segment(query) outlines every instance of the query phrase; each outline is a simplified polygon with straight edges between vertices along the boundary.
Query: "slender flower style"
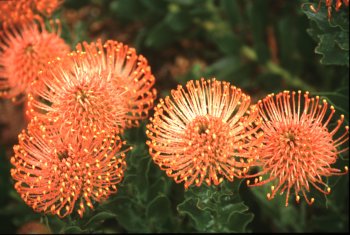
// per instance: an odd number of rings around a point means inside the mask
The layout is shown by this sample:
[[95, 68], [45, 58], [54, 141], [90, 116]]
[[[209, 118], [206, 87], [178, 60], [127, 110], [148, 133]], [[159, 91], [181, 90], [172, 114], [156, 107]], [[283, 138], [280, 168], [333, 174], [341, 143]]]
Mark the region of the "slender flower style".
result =
[[[247, 182], [249, 186], [259, 186], [272, 181], [271, 192], [267, 194], [268, 199], [274, 198], [277, 192], [283, 193], [286, 192], [286, 206], [288, 206], [289, 197], [293, 189], [298, 203], [300, 199], [300, 195], [304, 197], [307, 203], [311, 205], [315, 199], [313, 198], [309, 199], [307, 195], [310, 191], [312, 187], [325, 194], [329, 194], [331, 191], [330, 187], [324, 182], [324, 177], [335, 175], [341, 175], [347, 173], [349, 167], [345, 167], [345, 172], [330, 166], [335, 163], [339, 154], [348, 150], [348, 146], [340, 150], [336, 150], [345, 143], [347, 143], [349, 138], [348, 134], [349, 127], [345, 126], [345, 131], [341, 136], [338, 132], [344, 120], [344, 116], [342, 114], [335, 127], [330, 131], [328, 126], [334, 114], [335, 110], [333, 106], [329, 106], [325, 99], [320, 104], [320, 99], [318, 96], [311, 98], [308, 92], [302, 95], [301, 91], [295, 92], [284, 91], [276, 95], [272, 94], [268, 96], [258, 103], [259, 107], [259, 112], [263, 120], [262, 129], [264, 136], [261, 149], [259, 148], [259, 164], [263, 170], [252, 176], [257, 177], [252, 185], [249, 179]], [[266, 175], [267, 179], [263, 179]]]
[[3, 32], [0, 32], [0, 97], [9, 98], [15, 101], [22, 101], [25, 96], [30, 90], [30, 85], [38, 76], [38, 72], [45, 69], [47, 66], [47, 62], [57, 57], [63, 56], [69, 52], [69, 46], [59, 37], [60, 33], [60, 24], [58, 20], [56, 23], [51, 22], [51, 32], [46, 30], [43, 21], [40, 27], [33, 23], [15, 27], [15, 26], [6, 28]]
[[6, 0], [4, 1], [0, 1], [0, 23], [11, 24], [23, 23], [23, 21], [28, 22], [32, 21], [35, 19], [40, 19], [42, 15], [47, 16], [51, 16], [55, 9], [59, 7], [63, 1], [61, 0]]
[[27, 132], [23, 130], [19, 137], [19, 144], [14, 146], [15, 155], [11, 159], [11, 163], [15, 166], [11, 171], [11, 175], [16, 182], [15, 188], [25, 202], [37, 212], [51, 213], [62, 218], [70, 214], [75, 211], [82, 217], [86, 206], [93, 208], [94, 203], [104, 200], [111, 194], [116, 192], [118, 183], [122, 180], [125, 168], [126, 168], [125, 155], [126, 150], [121, 150], [123, 143], [118, 136], [118, 132], [107, 133], [103, 132], [97, 133], [91, 138], [77, 142], [73, 141], [66, 141], [61, 138], [59, 133], [45, 128], [45, 125], [39, 124], [34, 121], [29, 126]]
[[[333, 0], [325, 0], [325, 4], [327, 9], [328, 19], [330, 21], [332, 14], [332, 8], [334, 7], [337, 13], [341, 8], [342, 6], [347, 7], [349, 6], [349, 0], [334, 0], [335, 4], [333, 4]], [[324, 1], [320, 0], [317, 8], [314, 7], [313, 4], [310, 4], [310, 8], [313, 12], [317, 13], [320, 10], [321, 4]], [[307, 4], [309, 3], [305, 3], [302, 5]]]
[[256, 106], [250, 106], [250, 97], [234, 86], [227, 82], [222, 82], [215, 79], [205, 81], [202, 77], [200, 81], [189, 81], [186, 85], [186, 90], [181, 86], [171, 92], [172, 99], [168, 96], [156, 106], [154, 117], [150, 119], [151, 124], [147, 125], [147, 131], [149, 151], [154, 161], [169, 177], [173, 177], [176, 183], [184, 182], [184, 187], [188, 188], [192, 183], [199, 187], [204, 181], [209, 185], [213, 184], [218, 185], [226, 178], [231, 181], [236, 177], [243, 177], [248, 170], [250, 165], [257, 157], [256, 153], [261, 137], [257, 131], [260, 126]]

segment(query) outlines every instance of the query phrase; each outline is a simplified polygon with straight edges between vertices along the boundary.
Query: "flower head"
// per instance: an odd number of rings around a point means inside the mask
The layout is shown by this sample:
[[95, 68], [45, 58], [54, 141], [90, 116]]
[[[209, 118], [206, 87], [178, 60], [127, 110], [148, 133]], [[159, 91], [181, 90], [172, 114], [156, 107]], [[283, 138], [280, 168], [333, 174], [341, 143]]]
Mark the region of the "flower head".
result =
[[73, 52], [62, 58], [58, 58], [50, 63], [47, 69], [39, 74], [39, 80], [34, 83], [32, 91], [28, 96], [29, 97], [28, 108], [29, 116], [45, 122], [48, 128], [52, 127], [58, 129], [66, 135], [66, 139], [73, 139], [86, 138], [96, 132], [122, 129], [127, 110], [123, 101], [122, 96], [125, 91], [111, 86], [112, 75], [110, 71], [103, 67], [97, 51], [92, 51], [84, 52], [80, 50]]
[[[120, 151], [123, 143], [118, 136], [116, 132], [108, 133], [103, 132], [94, 134], [93, 138], [77, 142], [71, 141], [68, 142], [61, 138], [59, 133], [46, 130], [45, 126], [37, 123], [34, 121], [30, 123], [27, 132], [23, 131], [19, 136], [19, 144], [14, 146], [15, 155], [11, 159], [11, 163], [15, 166], [11, 171], [12, 178], [16, 181], [15, 188], [25, 202], [37, 212], [41, 212], [55, 214], [62, 218], [71, 213], [76, 209], [78, 214], [82, 217], [86, 206], [93, 208], [93, 203], [101, 201], [109, 197], [109, 195], [117, 191], [117, 184], [122, 181], [124, 171], [126, 167], [125, 156], [125, 151]], [[102, 138], [102, 142], [98, 140]]]
[[161, 99], [155, 110], [155, 114], [147, 128], [147, 135], [150, 139], [147, 143], [149, 147], [149, 151], [155, 163], [159, 165], [161, 169], [166, 171], [167, 175], [174, 178], [177, 183], [185, 181], [185, 189], [194, 184], [199, 187], [204, 180], [208, 185], [221, 183], [225, 177], [231, 181], [236, 177], [240, 177], [249, 170], [250, 163], [256, 158], [256, 149], [259, 144], [259, 136], [256, 132], [259, 126], [258, 113], [253, 105], [249, 112], [250, 98], [239, 89], [226, 82], [221, 82], [214, 79], [210, 80], [201, 79], [200, 81], [189, 81], [186, 85], [186, 90], [181, 86], [171, 92], [172, 98], [168, 97]]
[[137, 56], [133, 50], [122, 44], [112, 41], [107, 41], [104, 46], [99, 39], [96, 43], [89, 44], [85, 42], [77, 45], [77, 49], [65, 57], [54, 60], [48, 68], [39, 75], [39, 79], [33, 87], [33, 91], [29, 96], [29, 116], [40, 118], [61, 130], [72, 138], [80, 138], [100, 130], [122, 129], [130, 125], [136, 120], [145, 118], [153, 102], [155, 91], [150, 90], [154, 83], [154, 79], [146, 60], [141, 56]]
[[[11, 98], [15, 101], [22, 100], [25, 94], [29, 92], [31, 83], [36, 79], [39, 71], [44, 70], [47, 66], [47, 62], [57, 57], [63, 56], [69, 52], [69, 47], [65, 44], [64, 40], [59, 37], [60, 31], [60, 26], [57, 20], [57, 25], [58, 29], [51, 32], [48, 32], [42, 23], [41, 27], [35, 24], [26, 24], [19, 27], [10, 27], [4, 30], [0, 35], [0, 97]], [[56, 26], [52, 21], [52, 29]]]
[[26, 22], [41, 18], [41, 15], [47, 16], [51, 16], [54, 10], [58, 8], [63, 1], [61, 0], [10, 0], [6, 1], [0, 1], [0, 22], [8, 24], [14, 24]]
[[[335, 111], [333, 106], [329, 107], [325, 99], [320, 104], [320, 97], [310, 98], [307, 91], [303, 96], [301, 91], [295, 92], [284, 91], [276, 95], [270, 95], [258, 103], [260, 114], [263, 120], [262, 129], [264, 136], [261, 149], [259, 147], [259, 164], [263, 169], [254, 176], [259, 176], [252, 185], [249, 180], [247, 185], [254, 186], [262, 185], [269, 182], [274, 182], [271, 187], [272, 192], [267, 195], [268, 199], [272, 199], [278, 191], [281, 194], [286, 191], [286, 205], [287, 207], [291, 191], [294, 190], [297, 203], [300, 199], [300, 195], [303, 195], [308, 204], [314, 203], [314, 198], [309, 199], [307, 195], [312, 187], [325, 194], [329, 194], [331, 189], [324, 181], [324, 177], [345, 174], [340, 170], [330, 166], [335, 163], [340, 153], [348, 150], [348, 148], [338, 150], [336, 149], [348, 141], [348, 125], [343, 134], [336, 138], [335, 137], [344, 120], [343, 114], [333, 130], [329, 130], [328, 126]], [[345, 173], [349, 169], [345, 167]], [[263, 179], [266, 174], [267, 178]]]

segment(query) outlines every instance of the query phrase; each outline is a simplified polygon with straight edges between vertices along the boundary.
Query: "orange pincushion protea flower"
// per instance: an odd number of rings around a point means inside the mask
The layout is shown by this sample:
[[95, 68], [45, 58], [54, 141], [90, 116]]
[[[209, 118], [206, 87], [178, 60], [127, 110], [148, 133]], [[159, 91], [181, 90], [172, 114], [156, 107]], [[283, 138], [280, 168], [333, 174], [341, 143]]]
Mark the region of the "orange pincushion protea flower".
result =
[[[260, 115], [263, 119], [262, 129], [264, 133], [263, 144], [259, 151], [259, 162], [262, 167], [262, 171], [253, 176], [259, 176], [252, 185], [249, 180], [247, 182], [249, 186], [258, 186], [273, 181], [272, 192], [267, 194], [268, 199], [272, 199], [279, 190], [281, 194], [286, 191], [286, 207], [288, 204], [291, 189], [295, 191], [296, 197], [296, 201], [299, 202], [301, 194], [309, 205], [314, 202], [314, 198], [308, 199], [307, 194], [310, 190], [312, 186], [316, 189], [325, 194], [330, 194], [330, 187], [324, 182], [323, 177], [335, 175], [342, 175], [348, 171], [348, 167], [345, 167], [345, 172], [330, 166], [336, 162], [339, 153], [348, 151], [348, 147], [338, 151], [337, 148], [347, 142], [349, 138], [348, 133], [349, 127], [346, 125], [346, 131], [339, 137], [333, 140], [344, 120], [343, 114], [333, 130], [329, 131], [327, 127], [335, 111], [333, 106], [330, 107], [330, 112], [327, 116], [329, 109], [328, 104], [325, 99], [320, 105], [320, 97], [310, 98], [308, 91], [302, 96], [301, 91], [295, 92], [284, 91], [276, 95], [273, 94], [258, 102]], [[268, 179], [262, 180], [264, 175], [268, 175]]]
[[146, 117], [155, 97], [155, 90], [150, 90], [155, 80], [144, 57], [136, 55], [134, 49], [113, 41], [107, 41], [104, 46], [99, 39], [96, 43], [89, 44], [85, 42], [77, 45], [77, 50], [63, 58], [52, 61], [49, 67], [39, 75], [39, 79], [33, 86], [33, 92], [29, 96], [29, 116], [36, 117], [47, 121], [58, 128], [72, 138], [72, 132], [77, 138], [86, 136], [96, 131], [123, 128], [136, 124], [138, 120]]
[[[57, 23], [57, 30], [53, 30], [52, 32], [48, 32], [42, 22], [41, 29], [35, 24], [27, 24], [20, 27], [10, 27], [4, 30], [0, 35], [0, 97], [9, 98], [13, 99], [13, 101], [22, 100], [23, 96], [30, 91], [30, 85], [37, 77], [38, 72], [45, 69], [47, 66], [47, 62], [56, 57], [64, 56], [65, 54], [69, 52], [69, 48], [59, 36], [60, 32], [60, 25], [58, 20]], [[56, 26], [52, 23], [52, 29]]]
[[35, 124], [32, 122], [29, 126], [27, 134], [24, 130], [19, 136], [19, 144], [14, 146], [15, 155], [10, 159], [15, 168], [11, 170], [11, 175], [16, 182], [15, 188], [25, 202], [37, 212], [41, 212], [55, 214], [62, 218], [72, 213], [76, 204], [77, 212], [82, 218], [86, 205], [93, 209], [93, 203], [101, 201], [109, 197], [109, 195], [117, 191], [117, 184], [122, 180], [125, 168], [126, 168], [125, 155], [126, 150], [120, 151], [123, 143], [117, 135], [119, 133], [113, 132], [107, 135], [105, 132], [97, 133], [91, 138], [77, 142], [73, 141], [65, 141], [60, 137], [58, 133], [46, 130], [44, 125]]
[[0, 1], [0, 22], [5, 22], [3, 23], [10, 24], [23, 23], [23, 21], [31, 21], [37, 19], [41, 17], [40, 15], [51, 16], [54, 10], [58, 8], [63, 1], [61, 0], [6, 0], [4, 1]]
[[109, 71], [100, 66], [100, 60], [93, 54], [78, 51], [68, 54], [66, 57], [52, 61], [46, 70], [39, 74], [39, 80], [33, 83], [32, 93], [29, 94], [28, 108], [29, 116], [42, 121], [46, 123], [47, 128], [54, 128], [59, 129], [61, 133], [64, 133], [66, 139], [84, 139], [96, 132], [103, 131], [117, 130], [123, 127], [124, 119], [126, 115], [127, 111], [121, 97], [124, 91], [115, 88], [111, 86], [112, 75]]
[[221, 82], [214, 79], [210, 80], [201, 79], [201, 81], [190, 81], [186, 84], [187, 92], [180, 86], [171, 92], [172, 98], [161, 99], [155, 110], [154, 118], [150, 118], [151, 122], [147, 127], [147, 135], [150, 139], [147, 143], [151, 155], [156, 164], [178, 183], [184, 181], [185, 189], [194, 184], [199, 187], [204, 180], [209, 186], [213, 182], [216, 186], [223, 181], [224, 177], [231, 181], [236, 177], [242, 177], [248, 170], [251, 163], [255, 159], [260, 137], [256, 132], [259, 127], [258, 113], [254, 105], [249, 112], [250, 97], [246, 95], [238, 88], [232, 86], [227, 82]]
[[[135, 49], [116, 41], [108, 40], [103, 46], [99, 39], [96, 44], [92, 43], [89, 45], [84, 42], [84, 46], [86, 53], [92, 56], [97, 56], [101, 67], [110, 72], [112, 84], [115, 89], [123, 91], [120, 101], [125, 104], [126, 111], [123, 126], [128, 127], [137, 126], [139, 125], [139, 121], [148, 117], [148, 111], [153, 107], [153, 103], [156, 96], [156, 90], [152, 88], [155, 82], [155, 79], [151, 72], [151, 69], [145, 57], [141, 55], [137, 55]], [[79, 44], [76, 50], [81, 51], [82, 49]]]

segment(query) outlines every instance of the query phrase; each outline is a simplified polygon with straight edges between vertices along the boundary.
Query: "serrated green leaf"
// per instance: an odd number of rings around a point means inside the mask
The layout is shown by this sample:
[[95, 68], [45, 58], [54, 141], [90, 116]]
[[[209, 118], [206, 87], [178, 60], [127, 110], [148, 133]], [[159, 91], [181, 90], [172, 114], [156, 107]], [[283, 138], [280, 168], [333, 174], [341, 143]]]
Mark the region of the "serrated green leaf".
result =
[[344, 32], [343, 31], [339, 32], [336, 36], [337, 36], [335, 40], [335, 41], [339, 47], [343, 50], [349, 51], [349, 37], [348, 32]]
[[[227, 222], [227, 226], [231, 232], [246, 232], [246, 227], [247, 227], [249, 223], [251, 223], [254, 218], [254, 214], [252, 213], [244, 213], [233, 211], [229, 216]], [[247, 209], [247, 210], [249, 209], [245, 206]]]
[[329, 22], [327, 16], [327, 11], [323, 9], [316, 13], [308, 9], [304, 9], [304, 12], [310, 20], [310, 24], [311, 28], [307, 32], [319, 43], [315, 49], [315, 53], [322, 55], [320, 62], [326, 65], [342, 65], [349, 66], [349, 20], [347, 15], [341, 13], [333, 14], [332, 18]]
[[188, 215], [194, 222], [198, 231], [206, 231], [209, 229], [213, 222], [212, 217], [208, 211], [203, 211], [199, 209], [196, 205], [196, 202], [191, 198], [189, 198], [177, 206], [177, 211], [178, 209], [179, 214]]
[[[191, 187], [185, 194], [185, 201], [178, 205], [178, 210], [180, 214], [184, 214], [189, 216], [195, 227], [198, 231], [215, 232], [224, 232], [243, 231], [252, 220], [252, 214], [248, 212], [248, 207], [240, 200], [238, 192], [241, 182], [236, 180], [235, 182], [227, 182], [225, 181], [221, 184], [217, 186], [208, 186], [204, 185], [200, 187]], [[239, 224], [233, 224], [230, 220], [232, 215], [234, 218], [239, 217]], [[232, 213], [240, 214], [234, 216]]]

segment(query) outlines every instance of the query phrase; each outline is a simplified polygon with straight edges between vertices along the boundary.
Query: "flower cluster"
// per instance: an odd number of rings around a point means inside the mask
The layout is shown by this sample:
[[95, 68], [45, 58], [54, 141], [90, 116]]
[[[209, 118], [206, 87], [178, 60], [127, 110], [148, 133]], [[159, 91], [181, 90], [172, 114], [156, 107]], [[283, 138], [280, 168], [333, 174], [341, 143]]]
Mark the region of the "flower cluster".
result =
[[126, 168], [125, 153], [132, 148], [123, 148], [126, 143], [120, 136], [125, 128], [136, 126], [140, 120], [147, 118], [149, 109], [152, 108], [156, 93], [153, 87], [155, 80], [147, 61], [143, 56], [137, 55], [135, 49], [109, 39], [103, 44], [100, 40], [90, 43], [84, 42], [77, 45], [75, 50], [71, 51], [60, 36], [60, 23], [51, 21], [51, 31], [46, 30], [43, 20], [31, 11], [32, 7], [44, 14], [50, 15], [54, 8], [62, 1], [15, 1], [0, 5], [4, 9], [12, 9], [23, 10], [23, 20], [16, 16], [3, 22], [4, 31], [0, 34], [0, 96], [18, 102], [25, 101], [26, 114], [30, 121], [28, 127], [19, 136], [19, 144], [14, 146], [14, 156], [10, 159], [14, 167], [10, 173], [15, 181], [15, 188], [26, 203], [38, 212], [49, 213], [64, 217], [75, 211], [82, 217], [87, 207], [93, 208], [95, 203], [104, 200], [117, 191], [117, 185], [121, 182]]
[[79, 204], [78, 214], [82, 217], [86, 205], [92, 209], [94, 203], [106, 199], [109, 195], [117, 190], [117, 185], [122, 179], [126, 165], [125, 160], [125, 152], [132, 148], [122, 149], [123, 143], [118, 135], [126, 128], [147, 116], [148, 110], [152, 107], [156, 92], [151, 88], [154, 83], [154, 78], [145, 58], [137, 55], [133, 48], [129, 48], [121, 43], [109, 40], [104, 45], [100, 40], [89, 44], [85, 42], [77, 45], [76, 50], [47, 62], [46, 68], [39, 71], [37, 79], [31, 83], [28, 98], [28, 116], [32, 118], [27, 132], [23, 132], [19, 137], [19, 144], [14, 147], [15, 156], [10, 160], [15, 167], [12, 171], [12, 176], [16, 181], [15, 188], [27, 204], [37, 211], [54, 214], [63, 217], [73, 212], [75, 204]]
[[[151, 123], [147, 127], [147, 131], [149, 151], [155, 163], [178, 183], [183, 182], [186, 189], [193, 184], [200, 186], [204, 180], [208, 185], [221, 183], [225, 178], [231, 181], [236, 177], [241, 178], [256, 178], [252, 181], [247, 179], [248, 186], [260, 186], [272, 181], [271, 192], [267, 194], [268, 199], [274, 198], [277, 192], [286, 193], [286, 207], [293, 189], [298, 203], [302, 195], [308, 204], [312, 204], [315, 199], [307, 196], [312, 187], [325, 194], [329, 194], [331, 189], [325, 182], [325, 177], [344, 174], [348, 172], [347, 166], [344, 172], [332, 166], [342, 152], [348, 151], [348, 147], [342, 148], [344, 144], [348, 142], [349, 127], [347, 125], [343, 134], [338, 133], [344, 120], [343, 114], [333, 129], [329, 131], [328, 126], [332, 119], [335, 109], [324, 100], [320, 103], [320, 97], [310, 98], [307, 91], [303, 96], [301, 91], [295, 92], [284, 91], [276, 95], [269, 95], [256, 105], [250, 105], [250, 97], [246, 95], [239, 89], [226, 82], [200, 79], [202, 81], [191, 81], [186, 84], [186, 90], [181, 86], [171, 92], [172, 99], [168, 96], [160, 101], [156, 107], [154, 117], [150, 119]], [[256, 173], [252, 173], [248, 170], [253, 167], [261, 169]]]
[[[61, 27], [59, 21], [51, 22], [51, 30], [46, 29], [42, 16], [49, 16], [61, 4], [62, 0], [20, 0], [0, 2], [2, 29], [0, 36], [0, 97], [11, 99], [16, 102], [25, 101], [26, 113], [30, 119], [29, 125], [18, 137], [19, 142], [14, 147], [14, 155], [11, 159], [12, 166], [11, 175], [15, 182], [15, 188], [25, 202], [37, 212], [50, 213], [62, 218], [74, 212], [82, 217], [87, 208], [93, 209], [95, 204], [105, 200], [118, 189], [118, 184], [122, 181], [126, 167], [126, 152], [132, 148], [125, 148], [126, 143], [121, 137], [124, 129], [138, 126], [140, 121], [147, 118], [156, 98], [155, 79], [145, 57], [137, 54], [135, 49], [113, 40], [78, 43], [72, 52], [60, 36]], [[309, 93], [289, 91], [269, 95], [253, 105], [250, 96], [228, 82], [202, 78], [189, 81], [184, 87], [180, 85], [157, 104], [146, 130], [149, 152], [155, 164], [177, 183], [184, 183], [185, 188], [204, 185], [218, 185], [225, 180], [231, 181], [248, 177], [247, 186], [258, 186], [271, 183], [271, 193], [267, 194], [268, 200], [286, 192], [286, 207], [293, 192], [298, 203], [302, 195], [308, 204], [312, 204], [315, 199], [308, 196], [313, 188], [328, 195], [331, 191], [325, 177], [348, 173], [348, 166], [342, 171], [334, 166], [340, 154], [349, 150], [344, 145], [349, 139], [349, 127], [345, 126], [345, 133], [339, 133], [344, 121], [344, 115], [340, 116], [336, 126], [329, 128], [336, 109], [318, 96], [309, 98]], [[337, 10], [342, 5], [337, 1]], [[252, 168], [259, 171], [253, 173]]]

